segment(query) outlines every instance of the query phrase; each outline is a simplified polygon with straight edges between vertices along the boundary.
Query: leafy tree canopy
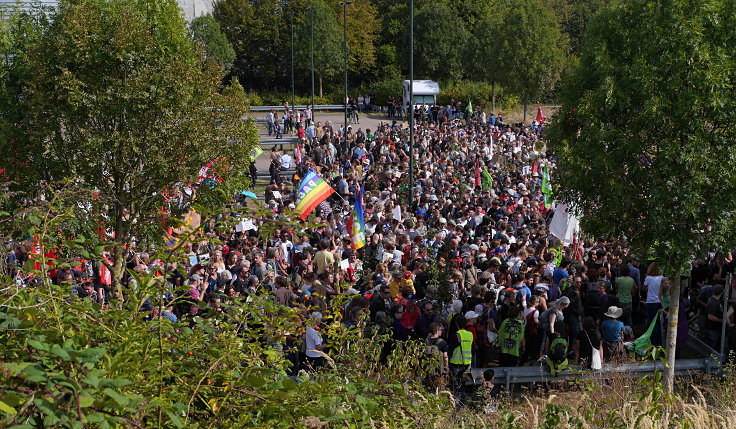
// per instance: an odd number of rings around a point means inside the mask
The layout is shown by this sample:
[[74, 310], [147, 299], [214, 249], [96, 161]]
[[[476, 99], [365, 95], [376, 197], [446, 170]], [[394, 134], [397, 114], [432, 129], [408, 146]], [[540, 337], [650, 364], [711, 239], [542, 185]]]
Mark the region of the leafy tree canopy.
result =
[[[343, 68], [343, 31], [338, 25], [336, 15], [333, 8], [317, 0], [314, 5], [314, 57], [315, 77], [318, 87], [318, 93], [322, 94], [322, 79], [335, 77]], [[309, 15], [296, 29], [295, 58], [296, 69], [300, 71], [304, 76], [308, 76], [311, 69], [311, 38], [312, 26], [311, 19]], [[305, 81], [311, 81], [308, 77]]]
[[234, 49], [221, 30], [220, 26], [210, 13], [198, 17], [193, 20], [190, 25], [190, 30], [194, 38], [203, 45], [205, 51], [207, 56], [214, 59], [222, 65], [225, 71], [229, 70], [235, 60], [236, 56]]
[[60, 3], [59, 11], [47, 25], [25, 20], [10, 37], [20, 40], [5, 53], [12, 57], [0, 97], [11, 102], [0, 106], [1, 117], [9, 118], [13, 125], [1, 127], [0, 150], [13, 156], [7, 174], [17, 179], [20, 196], [32, 196], [42, 180], [52, 184], [72, 180], [79, 181], [96, 192], [96, 198], [90, 201], [90, 221], [115, 231], [118, 245], [115, 257], [122, 257], [119, 246], [133, 237], [153, 242], [163, 239], [162, 205], [176, 215], [179, 205], [166, 202], [184, 184], [192, 186], [200, 168], [210, 161], [222, 183], [216, 188], [201, 187], [198, 196], [202, 203], [229, 201], [233, 193], [249, 183], [244, 170], [257, 137], [254, 125], [241, 120], [246, 108], [243, 90], [237, 83], [221, 88], [221, 68], [203, 58], [188, 34], [176, 1], [168, 0], [154, 3], [144, 0], [70, 0]]
[[537, 0], [512, 0], [503, 9], [503, 16], [497, 37], [503, 54], [498, 57], [498, 65], [503, 74], [502, 85], [521, 94], [525, 105], [525, 114], [528, 98], [539, 95], [542, 91], [552, 88], [558, 80], [565, 62], [563, 38], [554, 16]]
[[415, 17], [414, 41], [415, 67], [415, 78], [445, 79], [462, 76], [462, 62], [463, 46], [470, 35], [463, 21], [453, 9], [445, 3], [427, 4], [417, 11]]
[[678, 273], [684, 273], [690, 261], [706, 251], [733, 244], [736, 174], [730, 166], [736, 161], [736, 150], [733, 145], [736, 120], [736, 96], [733, 84], [736, 63], [731, 53], [736, 37], [730, 17], [734, 16], [734, 2], [719, 0], [705, 0], [696, 4], [680, 0], [664, 0], [655, 2], [626, 1], [607, 10], [592, 21], [587, 31], [579, 65], [566, 84], [562, 94], [562, 105], [551, 134], [554, 150], [559, 159], [554, 181], [562, 188], [560, 197], [584, 213], [583, 228], [596, 234], [627, 237], [632, 246], [643, 253], [652, 248], [659, 260]]

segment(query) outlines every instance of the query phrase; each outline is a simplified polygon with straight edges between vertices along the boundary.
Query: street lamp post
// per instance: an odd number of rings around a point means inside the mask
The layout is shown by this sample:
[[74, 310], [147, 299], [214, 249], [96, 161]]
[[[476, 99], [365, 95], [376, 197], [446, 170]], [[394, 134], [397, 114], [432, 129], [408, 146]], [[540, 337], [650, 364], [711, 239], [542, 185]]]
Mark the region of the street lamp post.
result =
[[311, 69], [311, 119], [312, 123], [316, 123], [316, 114], [314, 104], [315, 83], [314, 70], [314, 6], [310, 6], [310, 47]]
[[291, 95], [292, 109], [295, 109], [295, 88], [294, 65], [294, 12], [292, 12], [291, 17]]
[[410, 132], [409, 145], [409, 209], [413, 211], [414, 194], [413, 196], [414, 184], [414, 158], [413, 153], [414, 143], [414, 139], [413, 90], [414, 68], [413, 56], [414, 42], [414, 4], [413, 0], [409, 0], [410, 17], [409, 32], [409, 41], [410, 45], [409, 54], [409, 104], [408, 108]]
[[348, 73], [347, 69], [348, 65], [348, 59], [347, 55], [348, 51], [347, 38], [347, 6], [353, 2], [348, 1], [339, 3], [343, 6], [344, 12], [343, 22], [344, 26], [344, 118], [343, 137], [345, 150], [347, 151], [348, 147], [347, 138], [347, 132], [348, 122], [347, 118], [348, 100]]

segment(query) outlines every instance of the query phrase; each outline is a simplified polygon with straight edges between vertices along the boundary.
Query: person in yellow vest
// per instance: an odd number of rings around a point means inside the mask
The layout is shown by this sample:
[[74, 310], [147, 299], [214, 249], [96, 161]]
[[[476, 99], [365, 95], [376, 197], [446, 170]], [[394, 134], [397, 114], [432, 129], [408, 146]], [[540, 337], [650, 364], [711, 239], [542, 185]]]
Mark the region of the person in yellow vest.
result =
[[458, 314], [452, 320], [454, 327], [451, 331], [456, 331], [456, 335], [451, 335], [448, 339], [449, 347], [452, 352], [449, 360], [450, 374], [450, 379], [452, 391], [459, 405], [464, 402], [466, 395], [465, 381], [470, 370], [472, 359], [473, 334], [465, 329], [466, 319], [464, 315]]

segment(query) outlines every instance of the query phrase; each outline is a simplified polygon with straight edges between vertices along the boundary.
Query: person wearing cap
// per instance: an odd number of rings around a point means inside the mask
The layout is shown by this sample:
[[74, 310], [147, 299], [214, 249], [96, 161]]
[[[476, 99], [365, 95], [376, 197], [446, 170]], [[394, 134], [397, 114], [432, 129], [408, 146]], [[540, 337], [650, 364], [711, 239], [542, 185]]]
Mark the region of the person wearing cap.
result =
[[472, 333], [473, 337], [473, 345], [472, 349], [473, 353], [473, 358], [472, 362], [474, 367], [476, 362], [476, 354], [479, 341], [479, 329], [478, 322], [481, 315], [473, 310], [465, 312], [464, 316], [466, 321], [465, 330]]
[[525, 329], [523, 320], [523, 313], [521, 307], [514, 306], [509, 309], [507, 318], [501, 323], [498, 333], [498, 344], [500, 348], [499, 366], [504, 367], [513, 367], [519, 365], [520, 357], [525, 345]]
[[625, 356], [625, 348], [623, 343], [624, 337], [624, 324], [619, 319], [623, 313], [623, 309], [616, 306], [610, 306], [604, 314], [606, 320], [601, 323], [601, 330], [603, 335], [604, 345], [604, 352], [603, 354], [604, 362], [610, 362], [615, 359], [619, 359]]

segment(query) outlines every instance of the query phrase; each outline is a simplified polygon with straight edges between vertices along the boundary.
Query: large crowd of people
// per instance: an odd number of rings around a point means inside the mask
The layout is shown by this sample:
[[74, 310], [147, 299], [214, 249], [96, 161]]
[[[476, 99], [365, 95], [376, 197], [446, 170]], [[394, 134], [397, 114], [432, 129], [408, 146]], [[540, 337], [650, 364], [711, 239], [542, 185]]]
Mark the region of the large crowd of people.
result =
[[[541, 178], [545, 164], [554, 176], [555, 158], [547, 153], [543, 124], [509, 124], [499, 116], [453, 103], [445, 106], [417, 106], [415, 111], [414, 172], [413, 188], [409, 179], [409, 131], [405, 123], [390, 119], [371, 130], [348, 126], [346, 131], [328, 122], [311, 122], [311, 111], [297, 115], [281, 112], [281, 117], [293, 118], [294, 133], [301, 137], [292, 154], [272, 150], [271, 183], [265, 188], [265, 202], [273, 218], [288, 217], [297, 203], [296, 188], [309, 169], [317, 173], [337, 191], [313, 210], [315, 228], [281, 228], [268, 237], [258, 232], [267, 217], [255, 217], [219, 237], [223, 245], [207, 241], [187, 244], [185, 255], [165, 268], [170, 285], [188, 289], [185, 299], [177, 300], [161, 316], [179, 324], [198, 311], [199, 300], [215, 306], [224, 301], [265, 293], [281, 305], [297, 308], [304, 323], [303, 347], [292, 352], [294, 370], [319, 368], [331, 350], [320, 327], [331, 300], [342, 295], [350, 299], [340, 315], [343, 325], [360, 329], [378, 329], [390, 337], [381, 353], [384, 360], [400, 341], [426, 342], [426, 352], [437, 354], [450, 381], [458, 384], [469, 367], [481, 368], [544, 364], [553, 375], [571, 364], [590, 365], [633, 358], [626, 344], [649, 330], [651, 344], [662, 345], [665, 330], [661, 321], [671, 305], [679, 305], [678, 353], [684, 353], [690, 330], [695, 330], [717, 351], [720, 347], [723, 306], [727, 305], [728, 336], [733, 336], [734, 300], [723, 301], [726, 274], [736, 269], [736, 262], [730, 253], [711, 254], [694, 262], [689, 282], [664, 277], [655, 262], [630, 253], [624, 244], [612, 238], [579, 238], [572, 244], [564, 244], [548, 230], [553, 208], [545, 207]], [[56, 271], [53, 282], [72, 285], [74, 295], [102, 303], [109, 298], [110, 272], [103, 262]], [[347, 224], [362, 188], [366, 246], [354, 250]], [[145, 246], [130, 251], [127, 268], [134, 273], [157, 269]], [[24, 281], [21, 266], [29, 250], [20, 244], [7, 257], [8, 268], [18, 281]], [[668, 303], [668, 289], [682, 286], [681, 303]], [[284, 169], [295, 169], [293, 178], [281, 174]], [[125, 282], [130, 288], [132, 276], [126, 273]], [[274, 126], [269, 115], [269, 134]]]

